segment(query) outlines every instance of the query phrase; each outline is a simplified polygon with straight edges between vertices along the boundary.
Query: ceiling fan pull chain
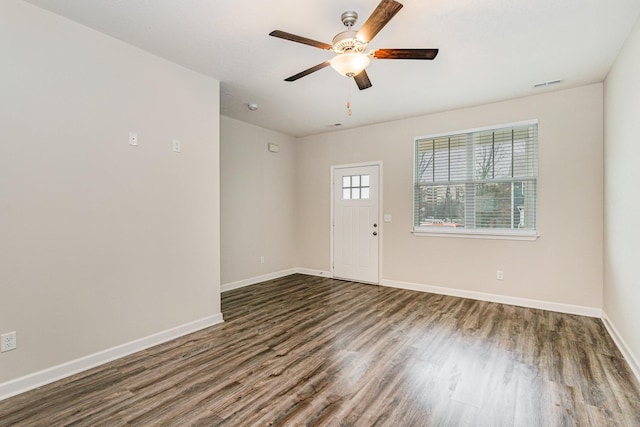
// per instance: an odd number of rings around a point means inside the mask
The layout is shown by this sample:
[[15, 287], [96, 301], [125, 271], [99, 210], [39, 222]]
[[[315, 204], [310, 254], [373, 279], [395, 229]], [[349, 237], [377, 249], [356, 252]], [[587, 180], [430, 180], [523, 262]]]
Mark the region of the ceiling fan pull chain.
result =
[[352, 92], [351, 89], [352, 87], [350, 83], [351, 83], [351, 78], [347, 79], [347, 92], [348, 94], [346, 106], [348, 111], [348, 115], [351, 116], [352, 116], [352, 111], [350, 103], [351, 93]]

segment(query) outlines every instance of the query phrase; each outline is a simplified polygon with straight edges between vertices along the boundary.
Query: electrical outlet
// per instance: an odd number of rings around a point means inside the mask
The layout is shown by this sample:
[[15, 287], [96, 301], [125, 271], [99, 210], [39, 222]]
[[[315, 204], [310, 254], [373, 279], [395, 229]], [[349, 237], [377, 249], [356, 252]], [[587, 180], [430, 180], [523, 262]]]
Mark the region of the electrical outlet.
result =
[[16, 349], [17, 345], [16, 331], [11, 332], [0, 335], [0, 352], [4, 352]]
[[265, 263], [265, 258], [264, 256], [260, 256], [260, 263], [263, 264]]
[[173, 142], [173, 151], [177, 153], [180, 153], [181, 151], [181, 141], [177, 139], [174, 139]]
[[497, 270], [496, 277], [497, 280], [503, 280], [504, 277], [503, 272], [502, 270]]

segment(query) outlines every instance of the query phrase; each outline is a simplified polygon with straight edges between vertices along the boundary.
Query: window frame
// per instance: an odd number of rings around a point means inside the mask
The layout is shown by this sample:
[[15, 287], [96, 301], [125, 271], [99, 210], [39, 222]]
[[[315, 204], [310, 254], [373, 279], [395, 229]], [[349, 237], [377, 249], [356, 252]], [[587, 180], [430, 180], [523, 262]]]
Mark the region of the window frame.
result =
[[425, 227], [416, 226], [416, 186], [418, 182], [416, 162], [417, 162], [417, 151], [416, 147], [419, 141], [456, 136], [458, 135], [483, 132], [488, 131], [495, 131], [507, 128], [513, 128], [534, 125], [539, 126], [538, 118], [517, 122], [487, 126], [476, 128], [419, 136], [414, 138], [412, 147], [413, 151], [412, 208], [412, 234], [416, 236], [427, 237], [442, 237], [465, 238], [487, 239], [502, 240], [517, 240], [534, 241], [539, 237], [538, 224], [537, 218], [539, 218], [539, 197], [538, 184], [539, 178], [537, 172], [538, 168], [539, 138], [539, 132], [537, 133], [536, 144], [536, 153], [535, 162], [536, 172], [535, 176], [536, 190], [535, 205], [536, 215], [535, 230], [474, 228], [470, 229], [461, 227], [445, 228], [436, 230]]

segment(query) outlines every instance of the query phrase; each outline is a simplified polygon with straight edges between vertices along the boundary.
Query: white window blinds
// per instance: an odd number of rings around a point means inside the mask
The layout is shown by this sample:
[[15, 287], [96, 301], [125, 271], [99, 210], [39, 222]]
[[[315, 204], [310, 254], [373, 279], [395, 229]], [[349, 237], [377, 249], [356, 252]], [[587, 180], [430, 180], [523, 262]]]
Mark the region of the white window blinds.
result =
[[486, 234], [536, 234], [537, 148], [537, 121], [528, 123], [433, 137], [416, 138], [415, 145], [414, 186], [414, 231]]

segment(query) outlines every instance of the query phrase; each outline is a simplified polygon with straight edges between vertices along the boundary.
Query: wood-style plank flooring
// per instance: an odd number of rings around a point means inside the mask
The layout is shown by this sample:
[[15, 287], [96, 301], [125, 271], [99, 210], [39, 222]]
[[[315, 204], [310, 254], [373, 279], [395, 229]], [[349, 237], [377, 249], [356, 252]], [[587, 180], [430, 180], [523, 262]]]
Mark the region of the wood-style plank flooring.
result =
[[226, 322], [1, 402], [0, 426], [44, 426], [75, 425], [82, 426], [160, 425], [239, 426], [309, 425], [358, 426], [640, 426], [640, 387], [600, 320], [512, 306], [300, 275], [291, 276], [223, 293], [222, 310]]

